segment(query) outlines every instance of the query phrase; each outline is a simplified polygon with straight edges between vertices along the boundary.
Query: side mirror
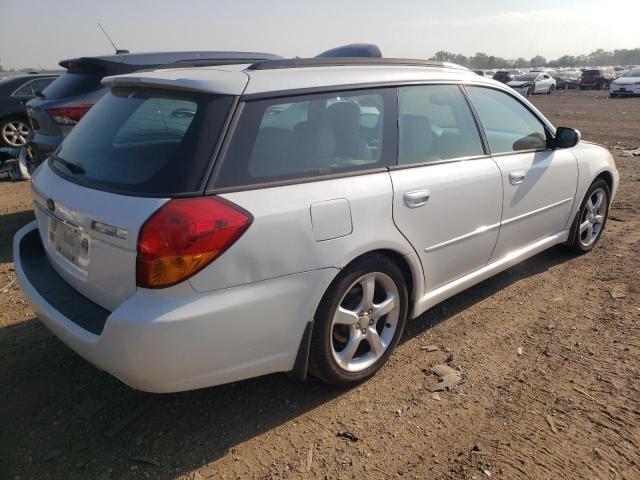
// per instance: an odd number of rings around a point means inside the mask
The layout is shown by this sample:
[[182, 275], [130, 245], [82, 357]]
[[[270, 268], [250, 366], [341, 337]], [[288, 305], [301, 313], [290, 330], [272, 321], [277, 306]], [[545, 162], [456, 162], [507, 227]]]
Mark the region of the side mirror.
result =
[[577, 130], [572, 128], [564, 127], [557, 127], [554, 143], [554, 148], [570, 148], [576, 145], [581, 139], [581, 133]]

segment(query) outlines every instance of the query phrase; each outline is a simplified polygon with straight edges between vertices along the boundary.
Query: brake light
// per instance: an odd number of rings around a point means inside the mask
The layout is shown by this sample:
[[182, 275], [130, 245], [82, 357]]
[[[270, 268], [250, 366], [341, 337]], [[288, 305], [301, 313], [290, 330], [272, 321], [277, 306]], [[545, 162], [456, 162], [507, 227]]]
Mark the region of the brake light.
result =
[[138, 237], [136, 274], [138, 287], [147, 288], [160, 288], [174, 285], [190, 277], [208, 265], [240, 238], [250, 225], [253, 219], [252, 215], [238, 206], [219, 197], [212, 196], [170, 200], [154, 213], [143, 225]]
[[55, 123], [62, 125], [75, 125], [87, 112], [93, 105], [91, 104], [80, 104], [78, 105], [66, 105], [59, 107], [52, 107], [47, 109], [47, 111]]

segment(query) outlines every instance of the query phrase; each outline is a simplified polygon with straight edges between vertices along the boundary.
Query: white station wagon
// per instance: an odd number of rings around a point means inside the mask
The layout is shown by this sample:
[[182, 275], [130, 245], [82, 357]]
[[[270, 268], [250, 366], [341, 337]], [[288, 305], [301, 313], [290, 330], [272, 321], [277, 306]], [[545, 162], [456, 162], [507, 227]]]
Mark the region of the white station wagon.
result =
[[53, 333], [84, 358], [136, 389], [158, 393], [189, 390], [276, 372], [290, 372], [303, 379], [308, 371], [332, 384], [347, 385], [369, 378], [385, 363], [401, 336], [405, 323], [448, 297], [554, 245], [564, 243], [577, 252], [589, 252], [601, 236], [620, 178], [608, 150], [580, 139], [577, 130], [554, 127], [537, 109], [508, 87], [458, 66], [433, 62], [387, 59], [322, 58], [264, 61], [250, 65], [226, 65], [145, 72], [104, 79], [110, 91], [88, 112], [50, 159], [37, 170], [32, 181], [36, 220], [15, 234], [14, 251], [17, 276], [34, 311]]

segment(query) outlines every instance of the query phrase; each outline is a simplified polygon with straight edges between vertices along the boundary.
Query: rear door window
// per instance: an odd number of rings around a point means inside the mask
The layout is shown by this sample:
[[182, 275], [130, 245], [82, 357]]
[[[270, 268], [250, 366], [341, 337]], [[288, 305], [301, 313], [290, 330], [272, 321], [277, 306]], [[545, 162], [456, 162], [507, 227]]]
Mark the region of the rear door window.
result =
[[383, 167], [393, 162], [393, 146], [390, 139], [393, 134], [395, 111], [395, 93], [393, 89], [377, 89], [362, 91], [336, 92], [264, 100], [250, 101], [245, 104], [228, 151], [214, 182], [216, 189], [327, 175]]
[[464, 97], [457, 85], [422, 85], [399, 87], [399, 164], [416, 164], [465, 157], [485, 155], [477, 127]]
[[52, 164], [56, 170], [77, 182], [101, 189], [126, 193], [160, 196], [196, 192], [201, 189], [211, 160], [212, 153], [232, 104], [232, 97], [205, 94], [172, 92], [156, 89], [114, 89], [100, 100], [75, 127], [53, 156]]

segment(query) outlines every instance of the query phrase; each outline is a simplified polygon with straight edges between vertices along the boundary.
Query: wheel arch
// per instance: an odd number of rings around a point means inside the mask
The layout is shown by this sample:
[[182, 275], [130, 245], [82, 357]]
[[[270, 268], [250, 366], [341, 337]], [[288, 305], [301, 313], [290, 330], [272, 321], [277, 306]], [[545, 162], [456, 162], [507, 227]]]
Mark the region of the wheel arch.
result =
[[403, 254], [398, 251], [391, 248], [377, 248], [361, 253], [345, 262], [335, 273], [330, 280], [323, 284], [323, 289], [315, 306], [313, 318], [307, 322], [298, 350], [295, 360], [293, 368], [290, 373], [294, 378], [305, 381], [308, 371], [308, 364], [311, 338], [316, 314], [327, 292], [338, 276], [340, 272], [354, 263], [368, 256], [379, 255], [386, 257], [397, 265], [401, 270], [407, 286], [409, 303], [408, 318], [413, 318], [413, 305], [424, 287], [424, 279], [422, 267], [416, 253], [408, 254]]
[[592, 183], [600, 179], [604, 180], [607, 184], [609, 188], [610, 192], [613, 191], [613, 181], [614, 183], [613, 175], [609, 170], [605, 170], [601, 172], [594, 178], [594, 179]]
[[30, 121], [28, 116], [26, 112], [20, 111], [10, 111], [0, 116], [0, 124], [8, 119], [19, 119], [25, 121], [30, 125]]

